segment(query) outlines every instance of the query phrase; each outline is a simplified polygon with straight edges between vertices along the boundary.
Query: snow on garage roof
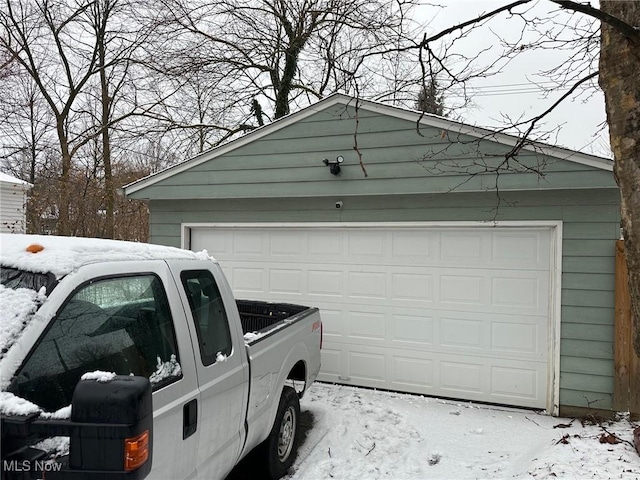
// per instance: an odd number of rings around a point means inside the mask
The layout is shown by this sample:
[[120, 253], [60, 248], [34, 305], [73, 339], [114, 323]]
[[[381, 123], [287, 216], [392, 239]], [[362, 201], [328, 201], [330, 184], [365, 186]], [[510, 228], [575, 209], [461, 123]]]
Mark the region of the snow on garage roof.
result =
[[[35, 272], [45, 273], [50, 272], [59, 278], [87, 264], [105, 261], [112, 261], [170, 259], [208, 259], [209, 255], [205, 251], [197, 253], [172, 247], [132, 242], [90, 238], [46, 236], [42, 235], [0, 234], [0, 265]], [[27, 251], [27, 247], [32, 245], [38, 245], [44, 248], [34, 253]]]

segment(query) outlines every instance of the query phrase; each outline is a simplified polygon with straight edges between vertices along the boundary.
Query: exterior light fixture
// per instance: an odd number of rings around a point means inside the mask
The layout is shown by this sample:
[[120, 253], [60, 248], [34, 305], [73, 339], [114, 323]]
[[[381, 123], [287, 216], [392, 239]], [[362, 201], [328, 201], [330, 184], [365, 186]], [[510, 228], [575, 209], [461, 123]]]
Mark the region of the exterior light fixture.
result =
[[342, 156], [337, 156], [335, 160], [324, 159], [323, 162], [325, 165], [329, 166], [330, 170], [330, 173], [334, 175], [338, 175], [339, 174], [341, 169], [340, 166], [344, 161], [344, 157]]

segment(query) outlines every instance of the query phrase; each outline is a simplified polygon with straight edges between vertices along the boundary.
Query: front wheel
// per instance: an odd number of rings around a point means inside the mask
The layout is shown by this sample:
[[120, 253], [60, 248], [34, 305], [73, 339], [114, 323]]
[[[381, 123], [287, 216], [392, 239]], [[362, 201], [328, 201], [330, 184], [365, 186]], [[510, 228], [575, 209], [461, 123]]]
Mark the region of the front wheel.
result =
[[268, 477], [273, 480], [280, 479], [287, 471], [293, 463], [297, 452], [300, 424], [299, 420], [300, 416], [300, 408], [298, 396], [293, 388], [289, 387], [284, 387], [280, 400], [274, 424], [269, 436], [265, 441], [263, 449]]

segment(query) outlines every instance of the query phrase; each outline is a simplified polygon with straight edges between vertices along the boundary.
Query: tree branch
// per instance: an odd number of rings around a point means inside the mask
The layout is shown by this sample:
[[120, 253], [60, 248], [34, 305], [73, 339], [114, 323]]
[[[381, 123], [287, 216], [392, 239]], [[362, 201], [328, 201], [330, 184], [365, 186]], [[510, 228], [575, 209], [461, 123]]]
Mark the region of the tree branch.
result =
[[530, 123], [529, 127], [510, 151], [505, 156], [506, 159], [512, 158], [518, 155], [524, 146], [529, 136], [539, 121], [549, 114], [568, 97], [572, 95], [575, 90], [582, 84], [598, 76], [599, 72], [597, 71], [584, 77], [578, 81], [564, 94], [557, 100], [546, 110], [529, 121]]
[[598, 8], [593, 7], [588, 4], [584, 4], [569, 0], [550, 0], [564, 9], [579, 12], [597, 19], [609, 25], [618, 31], [636, 46], [640, 46], [640, 29], [629, 24], [609, 14]]
[[425, 37], [418, 47], [422, 48], [431, 42], [439, 39], [457, 30], [461, 30], [468, 26], [482, 22], [484, 20], [504, 11], [508, 11], [520, 5], [528, 3], [532, 0], [519, 0], [498, 8], [480, 16], [446, 29], [430, 37]]

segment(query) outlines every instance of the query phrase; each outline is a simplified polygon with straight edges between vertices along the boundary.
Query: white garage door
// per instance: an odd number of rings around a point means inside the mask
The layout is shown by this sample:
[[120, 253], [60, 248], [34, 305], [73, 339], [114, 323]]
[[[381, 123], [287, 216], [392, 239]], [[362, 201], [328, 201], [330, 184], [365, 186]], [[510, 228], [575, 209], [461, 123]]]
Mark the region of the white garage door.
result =
[[551, 240], [551, 228], [421, 227], [334, 227], [289, 225], [285, 227], [242, 226], [210, 226], [191, 229], [191, 249], [207, 249], [221, 264], [237, 297], [290, 302], [320, 307], [324, 328], [324, 344], [320, 380], [454, 398], [523, 406], [545, 408], [547, 394]]

